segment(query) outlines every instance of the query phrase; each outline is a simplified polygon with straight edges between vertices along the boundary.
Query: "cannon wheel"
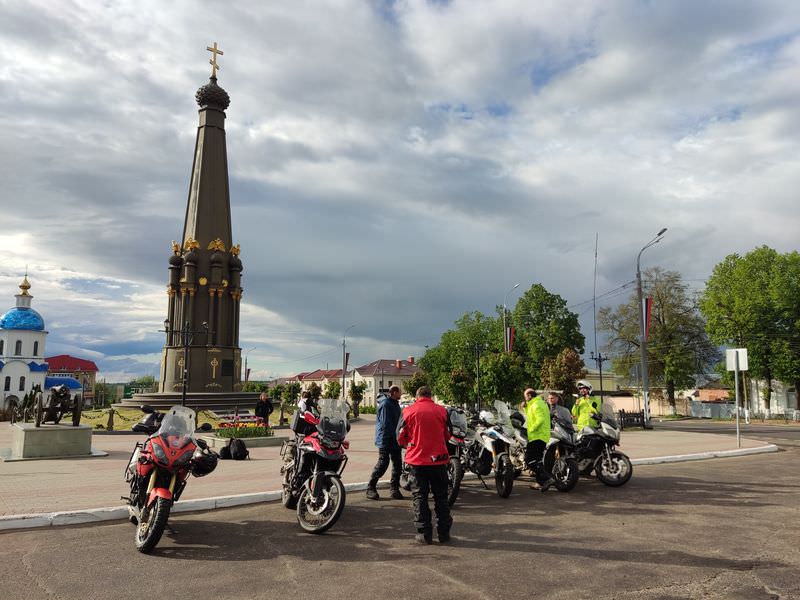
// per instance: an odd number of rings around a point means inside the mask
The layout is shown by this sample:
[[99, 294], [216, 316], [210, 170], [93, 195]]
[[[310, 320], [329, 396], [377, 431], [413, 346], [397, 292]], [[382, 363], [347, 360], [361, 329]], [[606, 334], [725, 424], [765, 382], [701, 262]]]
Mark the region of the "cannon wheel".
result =
[[81, 416], [82, 410], [82, 399], [77, 396], [74, 400], [72, 411], [72, 426], [77, 427], [80, 423]]
[[37, 395], [34, 410], [34, 418], [36, 428], [40, 427], [43, 419], [43, 403], [41, 395]]

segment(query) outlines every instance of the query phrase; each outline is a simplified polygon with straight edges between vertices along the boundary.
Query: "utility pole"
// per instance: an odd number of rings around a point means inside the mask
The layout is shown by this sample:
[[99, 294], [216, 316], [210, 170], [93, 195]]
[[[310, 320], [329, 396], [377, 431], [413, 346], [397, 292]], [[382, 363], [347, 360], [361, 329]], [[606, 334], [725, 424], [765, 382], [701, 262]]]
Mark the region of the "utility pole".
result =
[[603, 383], [603, 373], [602, 366], [603, 362], [607, 361], [609, 357], [601, 355], [603, 353], [599, 353], [595, 356], [595, 352], [591, 352], [591, 359], [595, 362], [598, 367], [599, 371], [600, 383], [600, 392], [601, 400], [604, 400], [603, 391], [604, 388]]
[[342, 357], [342, 374], [341, 393], [341, 397], [344, 402], [346, 399], [345, 389], [346, 381], [347, 362], [346, 347], [346, 335], [348, 331], [356, 326], [356, 324], [353, 324], [344, 331], [342, 343], [343, 352]]

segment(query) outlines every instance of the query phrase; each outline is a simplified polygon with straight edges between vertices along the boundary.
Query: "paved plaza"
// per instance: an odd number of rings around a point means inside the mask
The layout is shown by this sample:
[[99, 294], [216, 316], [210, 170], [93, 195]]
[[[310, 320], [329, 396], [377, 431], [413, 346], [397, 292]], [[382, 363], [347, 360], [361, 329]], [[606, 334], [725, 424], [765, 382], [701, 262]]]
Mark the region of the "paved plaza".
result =
[[414, 543], [408, 500], [370, 502], [359, 493], [349, 495], [343, 516], [330, 532], [320, 537], [302, 533], [292, 512], [272, 503], [171, 517], [175, 533], [167, 533], [151, 556], [140, 555], [133, 546], [133, 526], [120, 522], [68, 527], [52, 527], [0, 533], [0, 574], [5, 600], [136, 599], [153, 594], [164, 597], [247, 599], [300, 598], [361, 599], [390, 598], [471, 599], [520, 598], [654, 600], [678, 599], [749, 600], [800, 598], [800, 522], [797, 505], [800, 449], [792, 447], [784, 451], [753, 456], [636, 467], [631, 483], [615, 490], [592, 480], [581, 480], [574, 492], [541, 494], [518, 485], [506, 501], [472, 481], [467, 482], [454, 510], [453, 544], [424, 546]]

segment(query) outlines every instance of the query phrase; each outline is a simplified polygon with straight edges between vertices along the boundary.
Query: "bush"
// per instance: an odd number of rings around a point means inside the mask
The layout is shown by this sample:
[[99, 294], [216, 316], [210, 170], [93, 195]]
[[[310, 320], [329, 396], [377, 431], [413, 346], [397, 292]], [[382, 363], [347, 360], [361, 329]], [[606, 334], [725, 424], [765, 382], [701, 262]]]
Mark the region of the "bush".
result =
[[359, 414], [376, 414], [377, 408], [376, 406], [371, 406], [359, 405]]
[[240, 438], [269, 437], [274, 436], [274, 431], [269, 427], [247, 423], [237, 423], [239, 424], [222, 425], [215, 433], [216, 436], [222, 438], [231, 438], [235, 437]]

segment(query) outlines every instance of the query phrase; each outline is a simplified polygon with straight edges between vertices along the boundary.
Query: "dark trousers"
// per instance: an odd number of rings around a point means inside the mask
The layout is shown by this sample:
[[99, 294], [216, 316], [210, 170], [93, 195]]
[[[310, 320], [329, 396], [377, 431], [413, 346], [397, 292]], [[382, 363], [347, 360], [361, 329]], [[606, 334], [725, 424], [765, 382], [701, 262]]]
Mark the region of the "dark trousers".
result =
[[372, 489], [376, 488], [378, 480], [384, 475], [387, 470], [391, 459], [392, 467], [390, 486], [391, 491], [399, 491], [399, 482], [402, 470], [402, 457], [400, 448], [394, 449], [379, 448], [379, 457], [371, 475], [368, 487]]
[[411, 466], [410, 478], [411, 488], [413, 498], [412, 507], [414, 518], [414, 523], [418, 532], [432, 531], [432, 518], [428, 500], [429, 492], [433, 495], [434, 505], [437, 521], [437, 530], [439, 534], [449, 533], [452, 523], [448, 501], [448, 478], [447, 465], [435, 465], [433, 466]]
[[541, 484], [549, 479], [549, 474], [545, 472], [542, 461], [546, 447], [546, 442], [541, 440], [528, 441], [525, 452], [525, 462], [535, 475], [537, 482]]

